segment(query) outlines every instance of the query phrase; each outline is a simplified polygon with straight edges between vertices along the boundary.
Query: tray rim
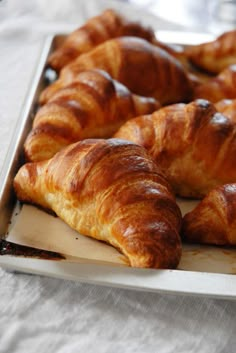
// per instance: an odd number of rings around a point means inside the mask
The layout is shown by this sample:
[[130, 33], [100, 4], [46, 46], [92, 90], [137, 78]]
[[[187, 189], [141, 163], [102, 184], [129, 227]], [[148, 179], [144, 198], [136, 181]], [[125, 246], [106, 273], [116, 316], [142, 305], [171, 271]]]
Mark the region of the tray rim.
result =
[[[226, 274], [202, 272], [193, 271], [175, 270], [140, 269], [125, 267], [119, 267], [108, 265], [85, 263], [75, 263], [63, 261], [57, 261], [4, 255], [0, 257], [0, 266], [8, 270], [25, 273], [41, 275], [93, 284], [136, 290], [174, 294], [196, 295], [201, 296], [236, 300], [236, 276], [233, 274]], [[46, 62], [49, 53], [54, 39], [64, 34], [62, 33], [47, 36], [44, 42], [39, 60], [36, 65], [25, 101], [14, 131], [12, 137], [3, 165], [0, 175], [0, 212], [3, 207], [2, 200], [6, 189], [9, 185], [9, 178], [11, 177], [16, 155], [22, 147], [22, 136], [26, 123], [29, 119], [29, 113], [31, 109]], [[171, 35], [171, 31], [167, 32]], [[176, 32], [173, 32], [176, 37]]]
[[55, 36], [51, 35], [46, 37], [42, 46], [41, 54], [38, 60], [36, 60], [35, 69], [30, 80], [29, 86], [17, 120], [13, 132], [11, 139], [0, 173], [0, 240], [6, 233], [6, 226], [4, 216], [9, 215], [9, 209], [11, 206], [11, 213], [13, 212], [15, 201], [15, 197], [12, 190], [12, 179], [20, 165], [20, 157], [22, 150], [24, 139], [24, 134], [26, 134], [26, 125], [30, 123], [33, 106], [37, 92], [39, 89], [39, 83], [42, 78], [46, 63], [47, 58], [49, 53]]
[[0, 266], [7, 270], [23, 273], [39, 275], [97, 285], [149, 292], [165, 293], [175, 295], [185, 295], [207, 297], [218, 299], [225, 299], [236, 300], [236, 276], [228, 274], [220, 274], [201, 272], [173, 270], [141, 269], [89, 263], [80, 263], [66, 262], [62, 260], [58, 261], [19, 257], [15, 257], [7, 256], [0, 256]]

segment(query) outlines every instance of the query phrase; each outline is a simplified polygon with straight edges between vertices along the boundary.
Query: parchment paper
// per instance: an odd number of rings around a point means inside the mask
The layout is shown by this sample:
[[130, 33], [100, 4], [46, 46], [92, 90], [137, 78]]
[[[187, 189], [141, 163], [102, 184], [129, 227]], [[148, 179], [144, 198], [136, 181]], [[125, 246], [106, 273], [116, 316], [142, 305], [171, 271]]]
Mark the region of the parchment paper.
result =
[[[33, 247], [39, 249], [47, 250], [57, 252], [64, 255], [67, 261], [74, 262], [96, 262], [121, 266], [128, 266], [128, 262], [125, 256], [120, 253], [113, 247], [105, 243], [81, 234], [72, 229], [57, 217], [49, 214], [33, 206], [24, 204], [9, 233], [7, 240], [17, 244]], [[183, 244], [183, 250], [181, 260], [178, 268], [181, 270], [186, 270], [206, 272], [227, 273], [236, 273], [236, 248], [231, 248]], [[197, 201], [177, 200], [183, 215], [195, 207]]]

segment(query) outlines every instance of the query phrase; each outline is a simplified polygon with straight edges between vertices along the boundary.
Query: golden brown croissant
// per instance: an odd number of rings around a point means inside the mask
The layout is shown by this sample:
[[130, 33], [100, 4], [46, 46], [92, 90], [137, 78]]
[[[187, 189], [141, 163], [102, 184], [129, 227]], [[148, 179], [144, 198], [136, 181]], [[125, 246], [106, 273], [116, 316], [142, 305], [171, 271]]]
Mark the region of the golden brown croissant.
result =
[[40, 99], [41, 104], [46, 103], [56, 91], [76, 79], [78, 73], [90, 69], [97, 68], [108, 72], [112, 77], [125, 85], [134, 93], [145, 96], [151, 96], [159, 100], [161, 104], [171, 103], [189, 100], [192, 94], [192, 81], [188, 76], [180, 62], [163, 50], [151, 44], [143, 39], [132, 37], [122, 37], [109, 40], [87, 53], [82, 55], [62, 69], [58, 80], [53, 83], [42, 92]]
[[99, 137], [106, 138], [111, 137], [122, 124], [129, 119], [135, 116], [152, 112], [160, 107], [159, 103], [153, 98], [143, 97], [133, 94], [124, 86], [110, 77], [106, 72], [99, 70], [90, 70], [79, 74], [76, 81], [72, 84], [56, 92], [49, 102], [40, 109], [36, 115], [33, 123], [33, 127], [24, 144], [25, 156], [28, 161], [38, 161], [50, 158], [63, 147], [73, 142], [92, 137]]
[[109, 39], [122, 36], [135, 36], [143, 38], [149, 41], [154, 40], [155, 36], [153, 32], [150, 28], [146, 28], [139, 23], [130, 21], [125, 18], [112, 9], [107, 9], [99, 15], [91, 18], [82, 26], [77, 29], [69, 35], [61, 46], [49, 56], [48, 62], [51, 67], [57, 71], [59, 71], [67, 64], [78, 56], [91, 50], [99, 44], [104, 42]]
[[187, 47], [185, 52], [193, 64], [194, 64], [200, 68], [207, 71], [211, 73], [218, 73], [230, 65], [236, 64], [236, 30], [232, 30], [224, 33], [218, 37], [213, 41], [206, 43], [201, 44]]
[[179, 45], [175, 45], [167, 44], [162, 42], [157, 39], [152, 39], [151, 43], [159, 47], [167, 52], [171, 55], [175, 57], [183, 66], [185, 70], [189, 73], [189, 77], [193, 82], [194, 85], [205, 81], [212, 77], [212, 74], [207, 73], [199, 69], [193, 65], [192, 64], [185, 52], [185, 50], [183, 46]]
[[132, 141], [145, 147], [156, 162], [162, 169], [173, 188], [178, 195], [185, 197], [203, 198], [213, 187], [227, 183], [236, 182], [236, 170], [235, 166], [236, 146], [236, 125], [230, 119], [216, 111], [214, 105], [207, 101], [203, 100], [197, 100], [188, 104], [178, 104], [167, 106], [152, 114], [135, 118], [125, 123], [117, 132], [114, 136]]
[[21, 167], [14, 180], [14, 185], [18, 198], [22, 201], [39, 205], [44, 208], [52, 210], [72, 228], [83, 234], [109, 243], [126, 255], [130, 262], [131, 266], [138, 267], [169, 268], [175, 268], [178, 264], [181, 254], [181, 244], [178, 232], [181, 225], [181, 215], [178, 207], [166, 181], [155, 164], [142, 147], [123, 140], [113, 139], [107, 140], [92, 139], [81, 141], [71, 145], [59, 152], [51, 160], [34, 163], [28, 163]]
[[216, 109], [220, 112], [228, 117], [233, 121], [236, 123], [236, 99], [230, 100], [232, 99], [223, 99], [216, 103], [215, 104]]
[[190, 62], [187, 56], [183, 47], [184, 46], [178, 45], [173, 45], [166, 43], [165, 43], [157, 38], [154, 36], [149, 42], [156, 46], [157, 46], [162, 49], [169, 53], [169, 54], [173, 56], [179, 61], [180, 61], [183, 66], [188, 70], [189, 70], [190, 66]]
[[195, 209], [184, 216], [182, 232], [183, 239], [189, 242], [213, 244], [218, 245], [236, 245], [236, 184], [227, 184], [214, 189], [199, 203]]
[[194, 99], [201, 98], [206, 99], [212, 102], [217, 102], [220, 100], [227, 98], [229, 99], [236, 98], [236, 65], [232, 65], [223, 70], [218, 76], [214, 77], [203, 83], [195, 86], [194, 93]]

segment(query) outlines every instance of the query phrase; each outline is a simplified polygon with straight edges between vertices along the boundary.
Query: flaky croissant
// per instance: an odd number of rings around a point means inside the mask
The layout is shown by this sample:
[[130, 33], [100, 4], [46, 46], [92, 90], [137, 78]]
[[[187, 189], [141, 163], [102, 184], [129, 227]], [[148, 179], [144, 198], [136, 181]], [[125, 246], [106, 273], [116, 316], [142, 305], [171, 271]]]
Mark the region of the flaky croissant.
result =
[[227, 184], [214, 189], [199, 203], [195, 209], [184, 216], [183, 221], [182, 236], [185, 241], [196, 243], [202, 243], [220, 245], [236, 245], [236, 184]]
[[228, 98], [229, 99], [236, 98], [236, 65], [232, 65], [224, 69], [218, 76], [211, 78], [207, 81], [195, 86], [194, 89], [194, 99], [201, 98], [206, 99], [212, 102], [217, 102], [220, 100]]
[[17, 196], [21, 201], [35, 204], [47, 209], [51, 209], [72, 228], [83, 234], [109, 243], [120, 250], [129, 259], [131, 266], [138, 267], [169, 268], [175, 268], [178, 264], [181, 254], [181, 243], [178, 231], [181, 225], [181, 215], [178, 207], [166, 181], [155, 164], [142, 147], [129, 142], [116, 139], [105, 140], [101, 139], [89, 139], [71, 145], [59, 152], [50, 160], [34, 163], [28, 163], [21, 167], [14, 180], [14, 185]]
[[112, 9], [107, 9], [99, 15], [88, 19], [86, 23], [71, 33], [60, 47], [51, 54], [48, 60], [48, 64], [57, 71], [59, 71], [67, 64], [80, 55], [89, 51], [99, 44], [104, 42], [109, 39], [122, 36], [137, 36], [151, 41], [156, 37], [150, 28], [146, 28], [137, 22], [130, 21], [125, 18], [114, 10]]
[[78, 74], [77, 81], [55, 93], [51, 100], [38, 111], [33, 122], [33, 127], [26, 140], [24, 146], [25, 154], [27, 161], [38, 161], [50, 158], [63, 147], [77, 141], [87, 138], [107, 138], [112, 136], [115, 132], [124, 122], [133, 117], [142, 114], [150, 113], [159, 108], [159, 103], [153, 98], [143, 97], [132, 94], [125, 86], [114, 80], [105, 72], [99, 70], [90, 70]]
[[230, 119], [236, 123], [236, 99], [223, 99], [216, 103], [215, 102], [215, 106], [217, 110], [218, 111], [230, 118]]
[[193, 64], [206, 71], [212, 73], [216, 74], [220, 72], [230, 65], [236, 64], [236, 30], [232, 30], [224, 33], [218, 37], [213, 41], [193, 46], [186, 47], [185, 53], [189, 58]]
[[118, 138], [126, 139], [137, 143], [146, 148], [156, 162], [162, 169], [176, 193], [181, 196], [186, 197], [202, 198], [214, 187], [227, 183], [236, 182], [236, 170], [235, 166], [236, 146], [236, 124], [230, 119], [216, 111], [214, 105], [207, 101], [203, 100], [197, 100], [188, 104], [178, 104], [167, 106], [152, 114], [135, 118], [125, 123], [117, 132], [114, 136]]
[[82, 55], [62, 69], [58, 80], [53, 83], [44, 90], [40, 97], [40, 103], [43, 104], [48, 101], [53, 94], [59, 89], [72, 82], [80, 72], [90, 69], [97, 68], [108, 72], [112, 77], [125, 85], [134, 93], [145, 96], [151, 96], [159, 100], [161, 104], [171, 103], [189, 100], [192, 95], [192, 81], [188, 76], [180, 62], [163, 50], [151, 44], [143, 39], [132, 37], [122, 37], [109, 40], [87, 53]]

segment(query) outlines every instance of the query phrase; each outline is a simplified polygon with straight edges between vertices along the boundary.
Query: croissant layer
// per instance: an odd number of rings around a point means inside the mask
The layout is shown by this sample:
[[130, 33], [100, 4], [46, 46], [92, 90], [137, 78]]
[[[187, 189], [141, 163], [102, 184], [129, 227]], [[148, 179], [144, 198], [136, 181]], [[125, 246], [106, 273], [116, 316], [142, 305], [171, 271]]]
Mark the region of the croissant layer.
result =
[[211, 78], [204, 82], [194, 86], [194, 98], [199, 98], [206, 99], [214, 103], [219, 101], [223, 99], [231, 99], [236, 98], [236, 65], [232, 65], [226, 68], [215, 77]]
[[59, 47], [50, 56], [48, 60], [48, 64], [57, 71], [59, 71], [67, 64], [80, 55], [87, 52], [109, 39], [122, 36], [135, 36], [143, 38], [151, 42], [153, 41], [155, 37], [153, 31], [149, 28], [144, 27], [141, 23], [130, 21], [112, 9], [107, 9], [99, 15], [88, 19], [84, 25], [73, 31]]
[[15, 178], [14, 185], [17, 196], [21, 201], [33, 203], [52, 210], [70, 226], [82, 234], [110, 243], [126, 255], [133, 267], [175, 268], [178, 264], [181, 254], [181, 244], [179, 233], [181, 222], [181, 215], [169, 185], [153, 161], [142, 147], [129, 142], [117, 139], [102, 140], [88, 139], [71, 145], [56, 154], [52, 159], [36, 163], [29, 163], [22, 166]]
[[219, 245], [236, 245], [236, 184], [227, 184], [212, 190], [198, 205], [195, 209], [184, 216], [182, 231], [182, 236], [185, 241], [196, 243], [201, 243]]
[[167, 178], [177, 194], [184, 197], [203, 198], [212, 188], [222, 184], [236, 182], [235, 156], [236, 154], [236, 126], [233, 120], [218, 112], [213, 104], [205, 100], [197, 100], [188, 104], [175, 104], [162, 108], [150, 115], [142, 116], [132, 119], [124, 124], [116, 133], [114, 137], [126, 139], [139, 144], [147, 149], [149, 153], [163, 170]]
[[77, 75], [81, 72], [90, 69], [96, 68], [101, 69], [107, 72], [115, 79], [122, 83], [134, 93], [140, 95], [147, 96], [151, 96], [159, 100], [161, 104], [175, 103], [181, 101], [188, 101], [192, 95], [192, 82], [179, 61], [165, 51], [151, 44], [147, 41], [143, 39], [132, 37], [122, 37], [109, 40], [87, 53], [82, 55], [61, 70], [59, 79], [53, 83], [42, 92], [40, 99], [41, 104], [47, 102], [54, 93], [56, 91], [76, 79]]
[[236, 34], [236, 30], [232, 30], [224, 33], [218, 37], [214, 40], [210, 42], [188, 47], [185, 52], [186, 54], [192, 62], [194, 64], [202, 69], [212, 73], [216, 74], [220, 72], [229, 66], [236, 63], [236, 46], [235, 42]]
[[236, 99], [225, 99], [218, 101], [215, 105], [216, 109], [221, 113], [228, 117], [235, 123], [236, 123]]
[[74, 142], [87, 138], [108, 138], [112, 136], [125, 121], [137, 115], [150, 113], [159, 108], [159, 104], [154, 98], [144, 97], [132, 94], [125, 86], [114, 80], [106, 72], [99, 70], [90, 70], [78, 74], [76, 81], [64, 88], [56, 92], [48, 103], [39, 110], [35, 117], [32, 130], [26, 140], [24, 146], [25, 156], [28, 161], [38, 161], [50, 158], [62, 148]]

